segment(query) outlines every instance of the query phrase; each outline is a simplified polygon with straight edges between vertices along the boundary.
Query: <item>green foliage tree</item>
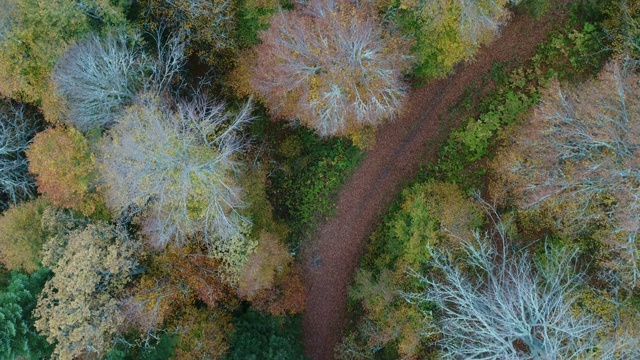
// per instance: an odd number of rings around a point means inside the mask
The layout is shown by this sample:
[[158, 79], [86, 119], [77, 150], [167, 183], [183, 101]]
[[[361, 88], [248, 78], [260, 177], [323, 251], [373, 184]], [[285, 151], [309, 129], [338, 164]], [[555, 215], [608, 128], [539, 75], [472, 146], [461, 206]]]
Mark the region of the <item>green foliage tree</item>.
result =
[[112, 128], [100, 146], [99, 160], [106, 189], [106, 201], [111, 208], [120, 213], [128, 211], [144, 211], [143, 229], [156, 245], [163, 247], [169, 243], [184, 244], [188, 237], [199, 233], [204, 234], [202, 239], [212, 251], [223, 257], [247, 244], [243, 240], [248, 224], [246, 219], [238, 213], [237, 209], [242, 206], [241, 193], [236, 177], [240, 169], [239, 152], [245, 144], [236, 132], [251, 119], [249, 103], [236, 114], [226, 111], [223, 104], [210, 102], [202, 97], [190, 102], [181, 102], [173, 109], [162, 103], [160, 98], [152, 96], [143, 96], [139, 102], [127, 109]]
[[37, 334], [33, 325], [34, 320], [31, 314], [36, 305], [38, 295], [41, 291], [45, 282], [51, 277], [48, 269], [42, 268], [30, 275], [25, 275], [16, 271], [11, 272], [11, 277], [7, 286], [0, 287], [0, 359], [14, 359], [22, 357], [32, 359], [48, 358], [54, 348], [46, 342], [45, 338]]
[[230, 339], [230, 349], [224, 360], [244, 360], [248, 359], [267, 360], [304, 359], [302, 345], [300, 340], [301, 330], [299, 322], [297, 318], [278, 317], [268, 316], [252, 311], [247, 311], [234, 319], [234, 326], [235, 330]]
[[51, 343], [56, 343], [54, 354], [61, 359], [74, 359], [81, 355], [94, 356], [102, 355], [110, 346], [110, 340], [114, 334], [118, 332], [125, 320], [119, 308], [119, 294], [130, 279], [130, 275], [137, 267], [137, 262], [133, 257], [136, 247], [123, 229], [102, 223], [98, 223], [77, 229], [65, 235], [54, 237], [45, 246], [43, 264], [51, 269], [54, 275], [45, 285], [34, 313], [36, 318], [35, 327]]
[[43, 217], [46, 210], [50, 205], [46, 199], [38, 198], [38, 199], [20, 204], [9, 209], [2, 214], [0, 218], [0, 260], [9, 270], [18, 269], [30, 273], [36, 271], [39, 267], [41, 256], [41, 250], [43, 245], [51, 234], [43, 223]]

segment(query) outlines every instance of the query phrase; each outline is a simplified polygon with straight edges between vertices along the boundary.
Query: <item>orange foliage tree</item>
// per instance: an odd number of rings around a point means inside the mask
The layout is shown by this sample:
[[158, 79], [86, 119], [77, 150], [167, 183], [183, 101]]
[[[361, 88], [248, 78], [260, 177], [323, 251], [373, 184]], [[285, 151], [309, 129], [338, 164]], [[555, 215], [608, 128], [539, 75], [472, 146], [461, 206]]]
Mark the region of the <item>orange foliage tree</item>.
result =
[[80, 133], [72, 128], [56, 127], [37, 134], [26, 153], [29, 161], [29, 170], [35, 175], [39, 193], [45, 194], [51, 199], [54, 205], [81, 211], [85, 216], [93, 213], [100, 202], [99, 196], [95, 192], [95, 183], [94, 160], [87, 139]]
[[306, 299], [306, 293], [302, 277], [301, 268], [295, 265], [290, 265], [276, 280], [273, 286], [259, 291], [253, 298], [251, 302], [254, 307], [259, 310], [270, 314], [274, 316], [278, 316], [298, 314], [304, 311]]
[[305, 292], [299, 268], [293, 264], [293, 257], [282, 242], [281, 243], [275, 234], [263, 233], [255, 250], [249, 257], [242, 270], [237, 287], [238, 295], [248, 300], [258, 309], [277, 316], [300, 313], [304, 309], [305, 299]]
[[266, 103], [274, 116], [282, 118], [298, 118], [321, 135], [343, 135], [365, 125], [377, 125], [383, 120], [392, 117], [402, 103], [405, 90], [401, 77], [409, 64], [405, 49], [405, 42], [400, 38], [384, 32], [374, 13], [335, 1], [315, 2], [290, 12], [282, 12], [272, 18], [271, 27], [260, 35], [262, 42], [255, 50], [255, 58], [245, 71], [251, 71], [249, 82], [252, 92], [260, 96]]
[[221, 303], [233, 307], [235, 296], [234, 290], [221, 277], [220, 261], [196, 252], [169, 249], [161, 254], [152, 258], [149, 268], [123, 304], [130, 321], [130, 326], [137, 328], [146, 336], [146, 340], [152, 339], [165, 321], [173, 323], [179, 320], [175, 315], [179, 310], [194, 305], [197, 299], [212, 308]]

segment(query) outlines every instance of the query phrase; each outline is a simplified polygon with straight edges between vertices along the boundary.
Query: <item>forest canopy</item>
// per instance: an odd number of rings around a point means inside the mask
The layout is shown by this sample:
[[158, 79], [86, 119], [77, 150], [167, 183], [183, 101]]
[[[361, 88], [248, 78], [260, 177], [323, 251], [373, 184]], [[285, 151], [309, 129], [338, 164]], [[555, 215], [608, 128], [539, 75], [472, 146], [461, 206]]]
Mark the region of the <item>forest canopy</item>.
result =
[[334, 357], [340, 359], [640, 359], [640, 276], [638, 167], [640, 100], [640, 6], [636, 1], [464, 0], [73, 0], [0, 0], [0, 359], [297, 359]]

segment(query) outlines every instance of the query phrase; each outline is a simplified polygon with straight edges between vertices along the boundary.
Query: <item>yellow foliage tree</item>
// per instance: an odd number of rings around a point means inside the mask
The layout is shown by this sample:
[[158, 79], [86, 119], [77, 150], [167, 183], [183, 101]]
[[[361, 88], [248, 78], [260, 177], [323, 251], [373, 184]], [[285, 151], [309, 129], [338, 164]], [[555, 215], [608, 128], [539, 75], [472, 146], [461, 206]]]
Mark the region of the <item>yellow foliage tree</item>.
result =
[[128, 5], [128, 1], [87, 0], [81, 1], [55, 0], [0, 0], [0, 6], [3, 14], [0, 18], [0, 46], [3, 50], [0, 54], [0, 92], [2, 96], [24, 101], [37, 105], [48, 104], [45, 115], [59, 116], [59, 99], [55, 98], [50, 75], [57, 59], [65, 50], [67, 46], [90, 31], [90, 18], [97, 19], [104, 24], [113, 25], [126, 25], [124, 10]]
[[508, 4], [516, 2], [509, 0], [397, 0], [391, 4], [394, 19], [415, 42], [412, 50], [417, 62], [414, 74], [420, 77], [441, 77], [447, 75], [458, 62], [466, 60], [470, 60], [481, 45], [490, 41], [496, 36], [502, 25], [509, 17]]
[[42, 218], [45, 211], [49, 206], [48, 200], [42, 198], [26, 202], [12, 207], [3, 213], [0, 218], [0, 261], [10, 270], [15, 269], [19, 269], [29, 273], [38, 270], [40, 263], [40, 253], [42, 246], [49, 236], [49, 231], [42, 225]]
[[361, 304], [365, 314], [364, 318], [359, 322], [356, 331], [344, 337], [337, 349], [337, 356], [342, 359], [363, 359], [370, 358], [374, 352], [390, 344], [396, 344], [399, 354], [404, 358], [415, 358], [422, 349], [421, 344], [436, 337], [427, 337], [433, 318], [424, 315], [416, 305], [406, 302], [400, 293], [414, 290], [421, 287], [416, 281], [407, 275], [407, 271], [423, 269], [431, 259], [428, 249], [445, 248], [453, 251], [460, 250], [459, 239], [472, 235], [472, 231], [483, 221], [478, 206], [465, 197], [457, 185], [437, 182], [430, 182], [416, 185], [404, 191], [402, 203], [399, 210], [387, 223], [384, 231], [374, 234], [373, 243], [382, 242], [374, 257], [370, 259], [366, 257], [366, 265], [357, 272], [348, 297]]
[[110, 347], [110, 339], [121, 327], [125, 319], [119, 309], [119, 294], [128, 282], [130, 273], [136, 269], [137, 265], [134, 255], [136, 248], [123, 229], [99, 223], [75, 230], [64, 236], [55, 237], [45, 246], [43, 264], [51, 269], [55, 275], [47, 282], [39, 298], [34, 314], [37, 319], [34, 327], [45, 336], [50, 343], [56, 343], [54, 354], [62, 360], [71, 360], [83, 355], [98, 356]]

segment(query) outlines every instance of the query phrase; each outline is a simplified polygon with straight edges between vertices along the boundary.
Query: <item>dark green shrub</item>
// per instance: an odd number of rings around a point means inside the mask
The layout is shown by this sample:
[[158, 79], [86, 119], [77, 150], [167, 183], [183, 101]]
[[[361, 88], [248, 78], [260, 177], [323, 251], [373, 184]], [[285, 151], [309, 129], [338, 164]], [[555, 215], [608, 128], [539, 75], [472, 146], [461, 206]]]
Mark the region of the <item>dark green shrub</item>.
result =
[[293, 317], [277, 317], [264, 315], [253, 311], [248, 311], [237, 317], [234, 321], [235, 330], [230, 340], [230, 351], [223, 359], [228, 360], [289, 360], [304, 359], [303, 350], [300, 340], [301, 330], [299, 318]]
[[36, 305], [38, 295], [42, 290], [44, 284], [50, 277], [49, 269], [41, 268], [30, 276], [16, 271], [11, 272], [9, 283], [0, 288], [0, 359], [15, 359], [20, 356], [29, 359], [49, 358], [53, 349], [47, 342], [45, 338], [37, 333], [33, 325], [34, 320], [31, 314]]

